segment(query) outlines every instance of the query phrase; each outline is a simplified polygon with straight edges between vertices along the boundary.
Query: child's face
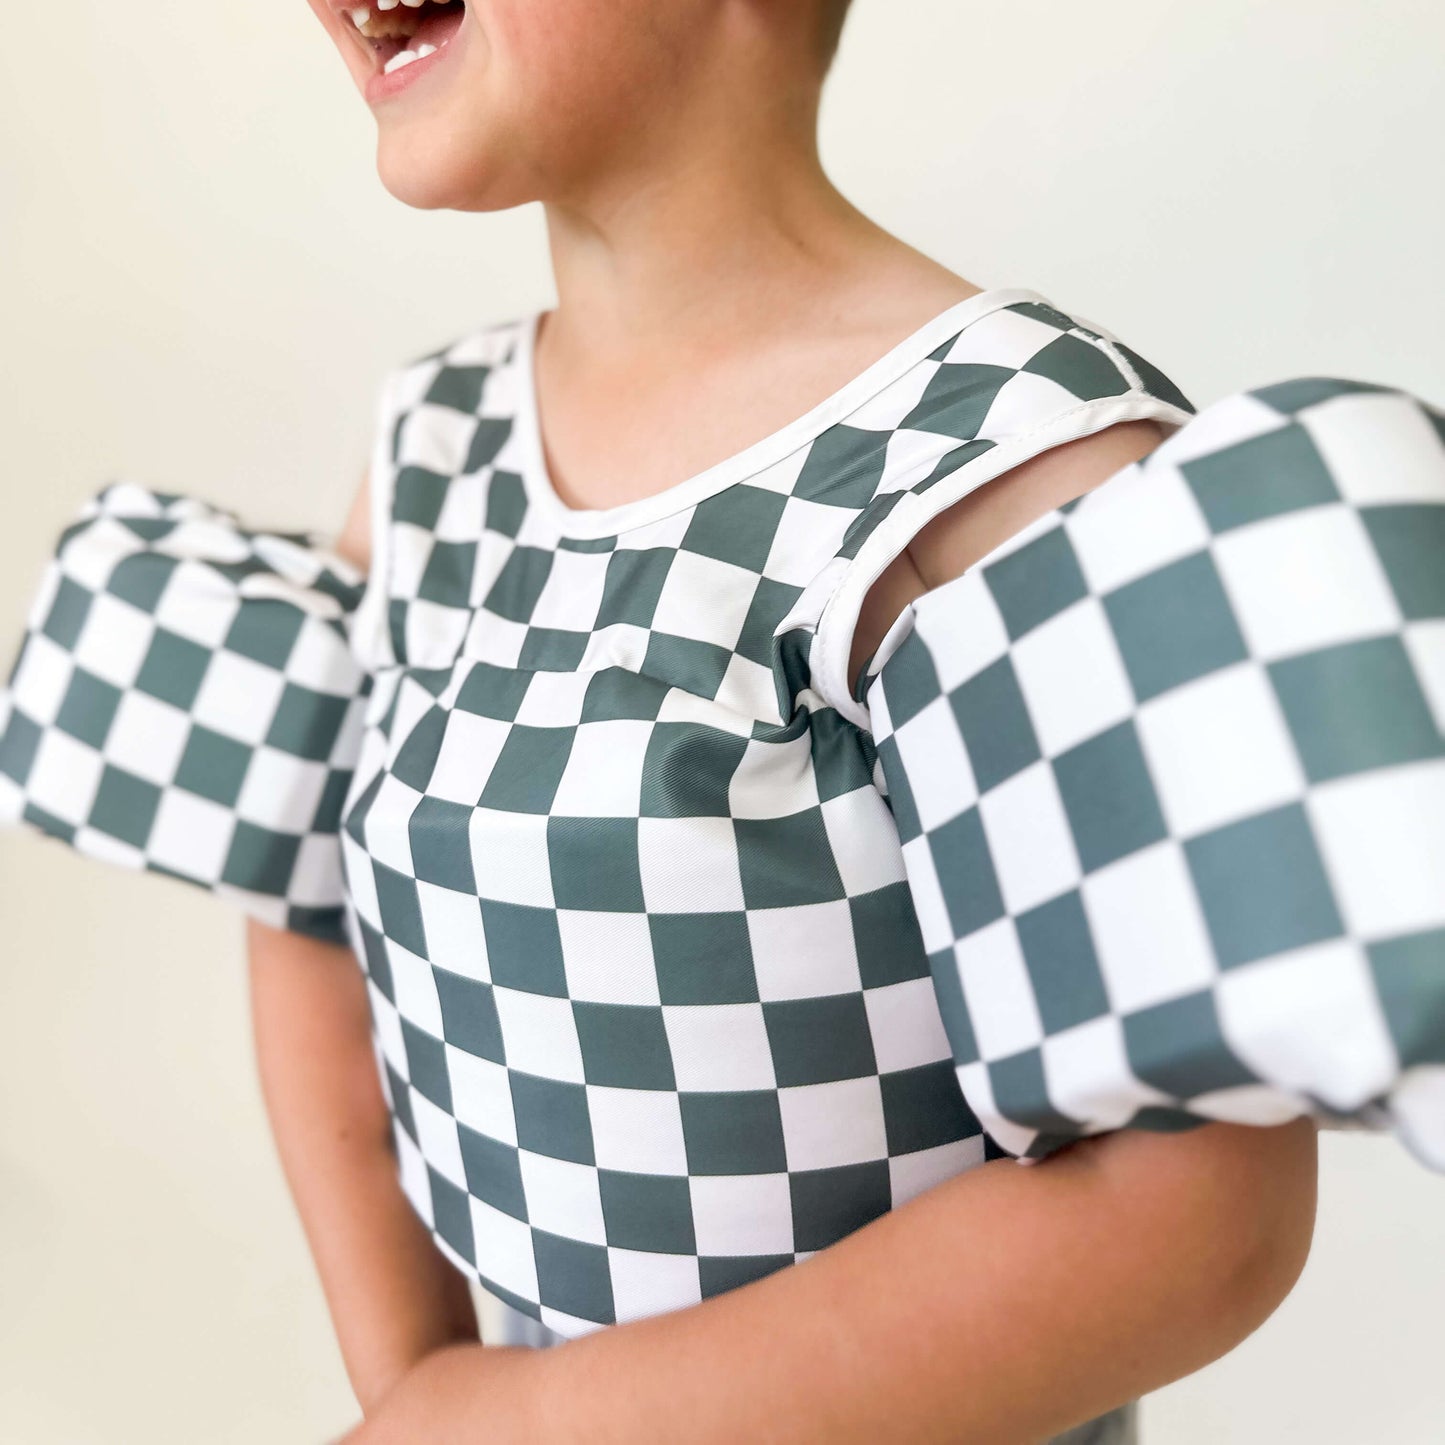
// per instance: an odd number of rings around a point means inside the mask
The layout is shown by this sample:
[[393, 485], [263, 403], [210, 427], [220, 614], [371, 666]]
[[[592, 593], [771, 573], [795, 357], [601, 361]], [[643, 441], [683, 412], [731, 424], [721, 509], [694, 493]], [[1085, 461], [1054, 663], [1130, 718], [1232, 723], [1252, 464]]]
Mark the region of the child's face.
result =
[[[377, 166], [384, 186], [397, 198], [418, 208], [505, 209], [533, 200], [576, 196], [608, 166], [680, 143], [666, 119], [685, 103], [690, 79], [707, 60], [708, 16], [717, 16], [716, 0], [402, 0], [382, 9], [380, 0], [307, 0], [334, 42], [372, 111], [378, 128]], [[437, 43], [438, 50], [385, 76], [382, 66], [394, 53]], [[365, 31], [385, 39], [366, 38], [351, 14], [366, 4]]]

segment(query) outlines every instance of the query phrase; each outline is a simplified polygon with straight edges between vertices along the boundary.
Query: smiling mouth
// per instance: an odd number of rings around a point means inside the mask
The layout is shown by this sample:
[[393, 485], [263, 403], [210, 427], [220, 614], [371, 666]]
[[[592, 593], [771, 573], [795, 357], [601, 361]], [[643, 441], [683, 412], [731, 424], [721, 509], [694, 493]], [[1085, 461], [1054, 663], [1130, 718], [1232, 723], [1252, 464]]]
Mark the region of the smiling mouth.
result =
[[369, 4], [359, 4], [345, 9], [361, 41], [372, 53], [381, 72], [390, 73], [443, 47], [454, 37], [465, 16], [465, 0], [370, 0]]

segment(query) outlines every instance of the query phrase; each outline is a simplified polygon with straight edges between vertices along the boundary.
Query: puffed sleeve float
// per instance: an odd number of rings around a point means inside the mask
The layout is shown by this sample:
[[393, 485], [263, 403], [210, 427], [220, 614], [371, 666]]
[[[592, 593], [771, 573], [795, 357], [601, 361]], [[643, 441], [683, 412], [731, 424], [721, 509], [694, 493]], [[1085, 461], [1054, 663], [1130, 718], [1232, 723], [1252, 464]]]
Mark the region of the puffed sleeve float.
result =
[[1148, 455], [1020, 532], [959, 577], [922, 594], [895, 619], [861, 681], [877, 750], [876, 780], [892, 809], [962, 1092], [989, 1132], [1013, 1155], [1035, 1160], [1080, 1137], [1120, 1127], [1183, 1130], [1213, 1120], [1268, 1126], [1308, 1114], [1325, 1127], [1391, 1130], [1421, 1163], [1445, 1171], [1445, 412], [1397, 389], [1312, 377], [1231, 395], [1202, 411]]
[[30, 824], [88, 856], [197, 883], [267, 924], [332, 941], [345, 941], [339, 821], [354, 767], [370, 678], [350, 648], [348, 625], [364, 591], [364, 576], [309, 535], [247, 530], [229, 513], [199, 501], [118, 481], [99, 492], [63, 532], [34, 597], [20, 649], [0, 699], [0, 822]]

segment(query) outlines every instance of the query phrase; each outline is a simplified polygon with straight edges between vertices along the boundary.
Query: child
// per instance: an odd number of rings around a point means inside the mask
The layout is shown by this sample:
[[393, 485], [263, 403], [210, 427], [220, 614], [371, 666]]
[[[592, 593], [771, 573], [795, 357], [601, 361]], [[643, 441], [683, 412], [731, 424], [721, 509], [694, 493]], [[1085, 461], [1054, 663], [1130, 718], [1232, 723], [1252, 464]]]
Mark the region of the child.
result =
[[[259, 1066], [277, 1140], [365, 1420], [347, 1441], [798, 1440], [1134, 1441], [1137, 1397], [1224, 1354], [1270, 1315], [1302, 1270], [1313, 1226], [1316, 1124], [1393, 1127], [1424, 1162], [1445, 1169], [1440, 568], [1445, 418], [1397, 390], [1325, 378], [1282, 383], [1196, 410], [1165, 375], [1112, 334], [1024, 288], [978, 289], [881, 230], [839, 196], [817, 164], [817, 101], [847, 8], [840, 0], [403, 0], [361, 8], [310, 0], [375, 114], [382, 182], [408, 205], [486, 211], [543, 201], [560, 297], [556, 309], [475, 329], [385, 378], [368, 481], [337, 544], [249, 528], [200, 500], [110, 485], [60, 541], [0, 716], [0, 806], [93, 855], [199, 882], [247, 911]], [[550, 1350], [478, 1343], [469, 1279], [545, 1330]]]

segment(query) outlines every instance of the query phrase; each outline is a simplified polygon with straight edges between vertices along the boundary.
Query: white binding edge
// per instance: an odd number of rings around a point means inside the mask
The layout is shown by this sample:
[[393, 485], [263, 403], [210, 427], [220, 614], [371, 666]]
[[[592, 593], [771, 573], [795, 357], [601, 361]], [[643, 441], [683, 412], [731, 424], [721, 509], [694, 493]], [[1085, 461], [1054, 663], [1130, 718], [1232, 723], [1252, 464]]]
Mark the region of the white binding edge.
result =
[[[866, 731], [871, 727], [869, 711], [850, 696], [847, 674], [848, 656], [862, 603], [873, 582], [927, 522], [973, 490], [1036, 455], [1055, 446], [1095, 433], [1122, 421], [1150, 419], [1182, 427], [1197, 414], [1147, 393], [1131, 391], [1122, 395], [1089, 400], [1052, 416], [1046, 423], [1010, 438], [946, 475], [922, 493], [907, 491], [868, 537], [824, 602], [814, 636], [813, 688], [844, 717]], [[885, 633], [885, 640], [893, 638], [903, 616], [913, 609], [911, 601]], [[1057, 508], [1032, 523], [1040, 527], [1062, 510]], [[971, 565], [970, 571], [987, 561], [992, 552]]]
[[392, 455], [392, 434], [398, 417], [397, 394], [404, 369], [388, 373], [379, 386], [374, 408], [374, 428], [367, 482], [369, 489], [370, 564], [363, 595], [353, 615], [351, 626], [351, 648], [359, 663], [369, 672], [393, 662], [387, 618], [392, 561], [391, 518], [396, 476]]

